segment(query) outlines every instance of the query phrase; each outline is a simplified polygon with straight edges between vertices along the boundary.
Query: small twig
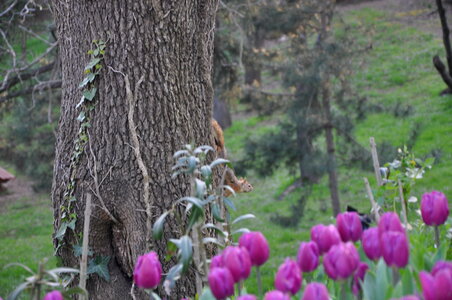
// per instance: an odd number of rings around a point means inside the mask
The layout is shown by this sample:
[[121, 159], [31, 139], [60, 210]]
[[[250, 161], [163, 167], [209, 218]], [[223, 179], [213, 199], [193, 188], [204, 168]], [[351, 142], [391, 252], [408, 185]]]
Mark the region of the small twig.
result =
[[363, 179], [366, 187], [366, 191], [367, 193], [372, 206], [372, 210], [371, 211], [374, 215], [376, 222], [378, 223], [380, 219], [379, 211], [380, 207], [379, 206], [375, 201], [368, 179], [365, 176]]
[[370, 137], [371, 154], [372, 156], [373, 163], [375, 175], [377, 180], [378, 186], [381, 186], [382, 184], [382, 180], [380, 172], [380, 166], [379, 162], [378, 157], [375, 140], [374, 137]]
[[134, 291], [135, 283], [132, 283], [132, 288], [131, 286], [130, 294], [133, 300], [136, 300], [136, 297]]
[[407, 211], [403, 194], [403, 187], [400, 179], [398, 179], [399, 196], [400, 198], [402, 209], [403, 217], [404, 219], [405, 229], [409, 230], [411, 227], [408, 223], [407, 215]]
[[[87, 262], [89, 246], [89, 232], [91, 212], [91, 195], [89, 192], [86, 197], [86, 203], [84, 215], [84, 224], [83, 237], [82, 252], [82, 256], [80, 264], [80, 280], [79, 285], [82, 290], [86, 290], [87, 270]], [[80, 294], [79, 299], [85, 300], [86, 298], [84, 294]]]
[[0, 13], [0, 17], [2, 17], [6, 14], [17, 4], [18, 0], [15, 0], [9, 7], [2, 12]]

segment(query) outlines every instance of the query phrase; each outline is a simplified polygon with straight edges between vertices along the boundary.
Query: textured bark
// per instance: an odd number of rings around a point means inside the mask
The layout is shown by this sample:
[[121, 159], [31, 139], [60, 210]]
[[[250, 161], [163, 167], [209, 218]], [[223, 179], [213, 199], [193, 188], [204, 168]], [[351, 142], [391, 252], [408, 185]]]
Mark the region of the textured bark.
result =
[[[138, 89], [134, 117], [143, 160], [150, 176], [150, 197], [153, 221], [181, 196], [189, 194], [190, 185], [188, 179], [181, 176], [171, 180], [172, 154], [186, 143], [203, 144], [212, 144], [210, 121], [212, 106], [211, 62], [215, 13], [217, 1], [196, 0], [191, 1], [101, 0], [95, 1], [73, 0], [52, 1], [57, 30], [62, 64], [62, 104], [57, 143], [52, 194], [56, 230], [61, 222], [60, 208], [69, 178], [70, 157], [74, 150], [74, 144], [80, 124], [76, 119], [79, 112], [76, 106], [82, 96], [78, 85], [83, 77], [83, 70], [89, 59], [87, 52], [90, 48], [92, 40], [101, 39], [107, 42], [104, 67], [99, 76], [98, 85], [98, 94], [89, 132], [93, 156], [87, 148], [77, 168], [76, 194], [77, 232], [82, 232], [85, 193], [96, 190], [91, 170], [95, 155], [100, 186], [99, 190], [107, 208], [119, 223], [114, 223], [102, 209], [98, 198], [93, 197], [93, 209], [89, 241], [91, 250], [97, 255], [111, 256], [109, 267], [111, 278], [109, 283], [95, 275], [91, 276], [86, 285], [92, 299], [130, 299], [133, 269], [137, 256], [147, 251], [146, 238], [146, 206], [143, 197], [143, 178], [134, 153], [127, 119], [128, 109], [124, 77], [114, 69], [128, 76], [133, 90], [139, 78], [144, 75], [144, 80]], [[175, 299], [195, 295], [194, 276], [193, 272], [179, 281], [170, 298]], [[59, 252], [65, 265], [77, 266], [79, 258], [74, 257], [71, 246], [76, 243], [74, 235], [68, 235], [65, 240], [66, 244]], [[180, 225], [169, 219], [164, 238], [180, 236]], [[166, 251], [166, 240], [151, 245], [163, 262]], [[137, 299], [146, 299], [143, 293], [137, 292]], [[165, 272], [174, 262], [164, 264]]]

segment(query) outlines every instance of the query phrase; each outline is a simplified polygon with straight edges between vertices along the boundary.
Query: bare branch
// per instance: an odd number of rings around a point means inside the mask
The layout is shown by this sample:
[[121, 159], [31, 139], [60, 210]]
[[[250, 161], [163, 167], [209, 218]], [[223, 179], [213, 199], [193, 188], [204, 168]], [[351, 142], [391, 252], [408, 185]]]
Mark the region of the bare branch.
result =
[[39, 35], [28, 28], [22, 25], [17, 26], [24, 31], [28, 33], [38, 39], [42, 41], [52, 47], [53, 43], [43, 38]]
[[36, 69], [31, 70], [27, 72], [20, 73], [17, 75], [8, 79], [4, 84], [4, 86], [0, 87], [0, 93], [1, 93], [11, 88], [17, 84], [24, 80], [27, 80], [35, 76], [51, 71], [55, 65], [55, 62], [52, 62], [48, 64], [43, 66]]
[[27, 89], [18, 91], [13, 93], [5, 93], [7, 94], [1, 97], [0, 98], [0, 103], [5, 102], [10, 99], [20, 96], [31, 94], [37, 91], [39, 91], [47, 88], [48, 89], [52, 89], [61, 88], [62, 81], [60, 80], [52, 80], [50, 81], [42, 82]]
[[12, 8], [15, 8], [13, 7], [17, 4], [18, 0], [15, 0], [6, 10], [0, 13], [0, 18], [7, 14]]

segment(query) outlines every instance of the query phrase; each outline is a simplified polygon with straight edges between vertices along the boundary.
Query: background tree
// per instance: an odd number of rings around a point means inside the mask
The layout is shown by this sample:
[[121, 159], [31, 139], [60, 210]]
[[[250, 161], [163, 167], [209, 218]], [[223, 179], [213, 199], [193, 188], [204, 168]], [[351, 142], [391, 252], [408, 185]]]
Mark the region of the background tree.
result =
[[[186, 143], [211, 144], [210, 120], [213, 94], [211, 79], [213, 41], [216, 1], [191, 1], [187, 2], [134, 0], [126, 2], [122, 1], [71, 2], [56, 1], [52, 3], [59, 41], [59, 50], [62, 63], [62, 103], [55, 162], [52, 193], [55, 215], [55, 229], [61, 238], [59, 253], [65, 265], [78, 265], [79, 259], [74, 253], [73, 246], [78, 244], [86, 192], [93, 192], [95, 207], [91, 221], [90, 244], [93, 255], [106, 260], [113, 285], [95, 274], [86, 286], [94, 299], [128, 299], [132, 283], [132, 273], [136, 258], [150, 248], [157, 250], [162, 261], [166, 253], [166, 241], [153, 242], [149, 238], [149, 225], [178, 198], [189, 193], [189, 184], [186, 178], [171, 179], [172, 154]], [[85, 66], [89, 61], [87, 53], [93, 40], [106, 40], [105, 54], [101, 48], [90, 53], [104, 59], [95, 70], [95, 79], [88, 85], [97, 88], [94, 99], [77, 107], [82, 95], [79, 85], [83, 79]], [[195, 281], [192, 273], [176, 286], [171, 297], [194, 296]], [[167, 227], [173, 237], [179, 235], [177, 222], [173, 219]], [[74, 218], [77, 220], [74, 231], [69, 229]], [[165, 262], [164, 271], [168, 270], [172, 262]], [[80, 149], [74, 149], [78, 145], [85, 145]]]

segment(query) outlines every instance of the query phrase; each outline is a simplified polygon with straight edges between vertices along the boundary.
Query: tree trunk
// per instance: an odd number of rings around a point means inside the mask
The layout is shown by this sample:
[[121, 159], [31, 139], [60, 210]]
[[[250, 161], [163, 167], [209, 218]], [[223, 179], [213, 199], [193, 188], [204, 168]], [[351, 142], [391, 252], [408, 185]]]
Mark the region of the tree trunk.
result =
[[[168, 220], [163, 240], [147, 245], [147, 220], [144, 177], [138, 163], [133, 140], [129, 129], [128, 106], [124, 74], [129, 78], [136, 101], [133, 118], [139, 142], [139, 148], [144, 165], [149, 175], [149, 198], [153, 223], [177, 199], [190, 193], [189, 179], [181, 176], [171, 180], [172, 154], [188, 142], [197, 145], [212, 144], [210, 121], [213, 93], [211, 79], [213, 32], [217, 1], [183, 1], [109, 0], [87, 1], [52, 1], [57, 28], [62, 66], [62, 104], [57, 143], [52, 194], [56, 231], [61, 223], [61, 207], [67, 204], [64, 196], [71, 177], [70, 163], [80, 125], [76, 119], [81, 110], [75, 106], [81, 99], [81, 90], [77, 87], [84, 77], [84, 68], [89, 60], [87, 53], [93, 41], [101, 39], [107, 42], [104, 64], [96, 82], [98, 90], [88, 132], [89, 141], [75, 171], [75, 197], [74, 212], [78, 215], [75, 231], [78, 235], [82, 230], [85, 195], [99, 187], [99, 195], [93, 196], [93, 208], [88, 246], [95, 255], [110, 256], [108, 267], [111, 278], [109, 283], [94, 274], [89, 277], [87, 287], [91, 299], [130, 299], [133, 269], [138, 256], [151, 249], [157, 251], [166, 273], [175, 261], [165, 262], [167, 238], [181, 236], [180, 227], [175, 220]], [[80, 257], [74, 257], [73, 246], [78, 243], [78, 236], [70, 232], [64, 237], [64, 245], [58, 252], [66, 266], [78, 266]], [[192, 272], [176, 285], [170, 298], [177, 299], [195, 294], [194, 272]], [[137, 299], [147, 299], [144, 293], [135, 289]], [[102, 209], [101, 197], [105, 206], [116, 222]], [[143, 75], [145, 79], [138, 88], [133, 89]], [[165, 296], [160, 286], [159, 293]], [[97, 187], [94, 179], [97, 175]]]
[[262, 31], [257, 27], [251, 35], [247, 36], [251, 46], [246, 53], [244, 58], [245, 78], [245, 84], [252, 85], [256, 82], [259, 86], [261, 83], [261, 72], [262, 68], [261, 59], [255, 51], [259, 51], [264, 45], [264, 35]]

